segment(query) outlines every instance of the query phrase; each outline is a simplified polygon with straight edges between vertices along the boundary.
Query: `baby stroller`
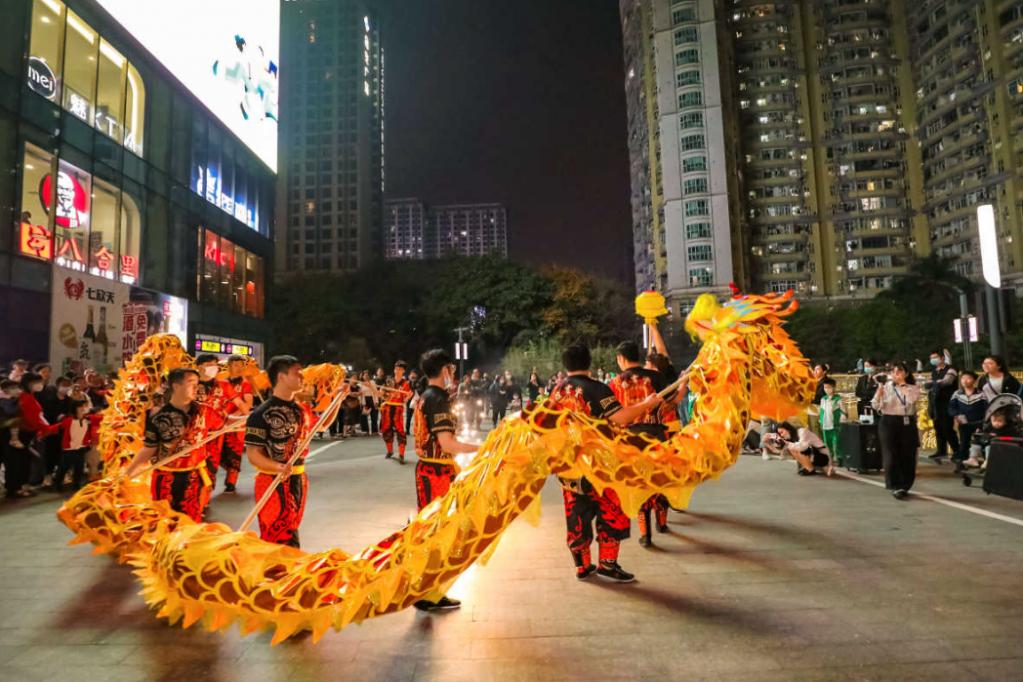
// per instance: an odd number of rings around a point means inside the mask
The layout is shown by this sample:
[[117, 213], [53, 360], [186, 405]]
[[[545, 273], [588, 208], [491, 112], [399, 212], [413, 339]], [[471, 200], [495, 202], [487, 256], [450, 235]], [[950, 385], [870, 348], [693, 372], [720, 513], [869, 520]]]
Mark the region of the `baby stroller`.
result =
[[[1000, 394], [991, 401], [986, 410], [983, 423], [971, 439], [971, 458], [975, 457], [975, 453], [986, 452], [992, 441], [997, 440], [1010, 440], [1023, 443], [1023, 399], [1014, 394]], [[962, 472], [962, 481], [965, 486], [971, 486], [975, 478], [982, 478], [986, 472], [986, 466], [981, 468]], [[1001, 435], [994, 435], [990, 418], [998, 413], [1005, 419], [1005, 425], [1000, 431]]]

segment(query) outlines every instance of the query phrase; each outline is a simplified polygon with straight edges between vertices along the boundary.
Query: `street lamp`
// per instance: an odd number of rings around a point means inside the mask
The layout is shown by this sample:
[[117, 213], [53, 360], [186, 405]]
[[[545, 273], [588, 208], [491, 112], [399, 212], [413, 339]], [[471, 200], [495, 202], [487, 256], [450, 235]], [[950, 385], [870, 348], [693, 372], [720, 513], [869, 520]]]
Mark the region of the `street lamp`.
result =
[[986, 298], [988, 310], [988, 324], [992, 354], [1003, 355], [998, 303], [1001, 281], [994, 207], [990, 204], [980, 204], [977, 209], [978, 231], [982, 262], [982, 271], [986, 286]]

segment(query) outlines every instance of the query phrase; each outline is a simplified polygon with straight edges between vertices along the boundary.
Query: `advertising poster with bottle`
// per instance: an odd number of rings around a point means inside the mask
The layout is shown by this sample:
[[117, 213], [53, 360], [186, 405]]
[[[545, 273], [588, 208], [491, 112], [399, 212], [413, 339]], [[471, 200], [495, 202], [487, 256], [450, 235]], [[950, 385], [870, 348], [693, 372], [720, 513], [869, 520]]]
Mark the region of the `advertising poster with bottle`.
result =
[[69, 370], [80, 372], [88, 367], [104, 373], [114, 371], [122, 365], [123, 308], [129, 301], [131, 287], [125, 284], [61, 268], [53, 268], [50, 359], [56, 371], [63, 373]]
[[52, 307], [50, 357], [55, 369], [61, 373], [71, 370], [79, 373], [90, 367], [102, 373], [115, 372], [141, 345], [148, 336], [157, 333], [173, 333], [181, 339], [183, 347], [187, 342], [187, 300], [60, 268], [55, 268], [52, 292]]

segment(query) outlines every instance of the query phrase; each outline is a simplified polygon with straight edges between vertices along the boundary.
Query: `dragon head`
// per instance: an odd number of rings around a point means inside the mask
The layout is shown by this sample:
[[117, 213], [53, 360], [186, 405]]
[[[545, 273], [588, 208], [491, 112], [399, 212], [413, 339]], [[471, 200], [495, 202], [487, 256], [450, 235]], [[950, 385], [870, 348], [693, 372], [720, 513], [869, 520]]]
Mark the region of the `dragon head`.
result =
[[798, 306], [791, 290], [783, 294], [753, 295], [736, 295], [722, 306], [711, 294], [700, 295], [685, 322], [686, 331], [705, 345], [713, 344], [719, 346], [728, 358], [748, 358], [751, 381], [751, 416], [781, 420], [803, 412], [812, 399], [816, 387], [807, 360], [783, 327], [783, 321], [797, 310]]

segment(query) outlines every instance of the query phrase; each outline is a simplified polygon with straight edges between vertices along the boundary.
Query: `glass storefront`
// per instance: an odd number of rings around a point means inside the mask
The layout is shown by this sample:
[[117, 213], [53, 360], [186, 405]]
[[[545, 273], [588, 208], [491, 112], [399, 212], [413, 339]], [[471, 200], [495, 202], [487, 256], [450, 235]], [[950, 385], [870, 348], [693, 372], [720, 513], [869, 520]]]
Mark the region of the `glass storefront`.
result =
[[30, 51], [26, 80], [30, 89], [52, 101], [61, 103], [64, 109], [138, 155], [142, 156], [146, 94], [144, 83], [136, 67], [83, 19], [59, 0], [33, 0]]
[[265, 276], [263, 259], [209, 230], [201, 227], [198, 234], [199, 244], [199, 258], [196, 293], [198, 301], [206, 303], [251, 317], [263, 318], [265, 305], [264, 282]]
[[[49, 261], [70, 269], [133, 285], [139, 281], [139, 251], [142, 231], [139, 208], [134, 198], [107, 182], [94, 178], [83, 170], [38, 148], [26, 142], [23, 160], [24, 173], [18, 250], [22, 255]], [[53, 182], [55, 166], [57, 180]]]

